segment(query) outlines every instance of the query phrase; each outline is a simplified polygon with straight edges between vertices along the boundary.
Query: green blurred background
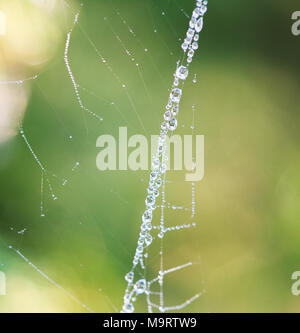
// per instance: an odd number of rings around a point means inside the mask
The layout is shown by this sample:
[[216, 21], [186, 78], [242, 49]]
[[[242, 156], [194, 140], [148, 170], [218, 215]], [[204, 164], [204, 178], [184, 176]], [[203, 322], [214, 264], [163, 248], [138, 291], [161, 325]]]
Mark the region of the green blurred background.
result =
[[[35, 265], [60, 285], [97, 312], [109, 312], [121, 308], [125, 284], [124, 275], [130, 268], [144, 205], [147, 171], [128, 171], [102, 172], [96, 169], [96, 138], [103, 134], [118, 135], [118, 126], [128, 126], [128, 135], [145, 134], [123, 89], [98, 56], [89, 39], [124, 83], [149, 134], [157, 134], [176, 63], [180, 55], [180, 37], [184, 37], [188, 21], [183, 12], [191, 13], [195, 1], [179, 0], [84, 0], [78, 24], [73, 30], [69, 53], [70, 62], [85, 106], [104, 118], [102, 122], [81, 112], [64, 61], [65, 41], [76, 11], [80, 6], [80, 2], [1, 0], [0, 9], [7, 16], [7, 35], [0, 37], [0, 80], [20, 79], [40, 72], [39, 79], [20, 85], [0, 85], [0, 268], [7, 276], [7, 296], [0, 296], [0, 312], [83, 312], [82, 308], [28, 265], [9, 245], [21, 251]], [[192, 260], [196, 265], [167, 277], [165, 286], [166, 306], [179, 304], [203, 289], [207, 292], [183, 311], [192, 312], [299, 312], [300, 298], [291, 294], [292, 273], [300, 269], [300, 190], [299, 125], [300, 37], [291, 34], [292, 12], [300, 10], [299, 1], [293, 0], [286, 2], [269, 0], [249, 1], [210, 1], [199, 48], [191, 67], [190, 77], [185, 85], [179, 120], [178, 134], [191, 134], [192, 105], [196, 104], [195, 133], [205, 135], [205, 178], [196, 184], [196, 229], [166, 234], [164, 260], [166, 269]], [[47, 169], [68, 181], [66, 185], [54, 177], [49, 177], [59, 200], [53, 201], [45, 184], [44, 199], [45, 218], [40, 216], [40, 194], [41, 171], [15, 128], [21, 118], [29, 142]], [[167, 186], [167, 202], [191, 206], [191, 185], [184, 181], [184, 173], [170, 172], [170, 178], [180, 182]], [[186, 223], [190, 214], [171, 210], [167, 212], [166, 223], [170, 225]], [[148, 264], [148, 272], [154, 274], [159, 268], [158, 246], [154, 242]], [[128, 56], [113, 33], [118, 35], [135, 60]], [[137, 304], [137, 311], [146, 311], [144, 298]], [[126, 20], [128, 26], [124, 25], [117, 12]], [[81, 165], [72, 171], [77, 160]], [[133, 29], [134, 35], [127, 30], [129, 25]], [[123, 116], [111, 104], [112, 100]], [[140, 73], [148, 89], [147, 94]], [[196, 73], [197, 83], [192, 82]]]

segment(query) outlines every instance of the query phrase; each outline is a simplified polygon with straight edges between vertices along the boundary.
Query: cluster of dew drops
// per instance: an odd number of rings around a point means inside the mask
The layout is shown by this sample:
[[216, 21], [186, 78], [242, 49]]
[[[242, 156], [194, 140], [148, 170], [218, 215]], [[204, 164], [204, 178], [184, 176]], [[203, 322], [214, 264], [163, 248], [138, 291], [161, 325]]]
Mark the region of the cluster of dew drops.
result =
[[[166, 170], [166, 158], [165, 154], [166, 146], [165, 144], [168, 131], [174, 131], [177, 127], [177, 117], [179, 110], [179, 105], [182, 94], [182, 86], [187, 77], [189, 72], [188, 68], [198, 47], [199, 34], [203, 27], [203, 16], [207, 10], [207, 5], [208, 1], [197, 1], [196, 6], [191, 17], [185, 39], [181, 46], [185, 54], [186, 64], [177, 63], [177, 67], [174, 76], [174, 80], [164, 115], [164, 119], [161, 125], [160, 135], [158, 141], [157, 151], [152, 161], [152, 167], [150, 175], [149, 184], [147, 190], [148, 194], [145, 200], [146, 209], [142, 216], [142, 222], [131, 271], [124, 276], [128, 284], [124, 296], [124, 304], [121, 312], [126, 313], [132, 313], [134, 310], [134, 303], [136, 296], [145, 293], [150, 293], [150, 283], [143, 278], [134, 283], [134, 270], [139, 263], [144, 270], [144, 262], [143, 258], [148, 256], [144, 253], [146, 248], [152, 243], [153, 239], [151, 233], [152, 227], [152, 218], [154, 210], [157, 208], [156, 201], [160, 194], [160, 188], [162, 184]], [[167, 230], [161, 226], [157, 237], [162, 239]]]

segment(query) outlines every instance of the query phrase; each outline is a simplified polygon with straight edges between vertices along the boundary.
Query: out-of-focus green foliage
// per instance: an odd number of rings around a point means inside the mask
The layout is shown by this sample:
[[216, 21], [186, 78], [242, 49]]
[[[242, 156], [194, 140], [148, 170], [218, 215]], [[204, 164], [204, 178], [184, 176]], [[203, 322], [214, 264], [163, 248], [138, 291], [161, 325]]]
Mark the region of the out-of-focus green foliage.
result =
[[[144, 133], [122, 87], [103, 63], [89, 42], [88, 37], [127, 87], [139, 114], [149, 134], [157, 134], [174, 69], [180, 53], [180, 38], [184, 37], [188, 21], [182, 12], [191, 13], [194, 2], [185, 0], [120, 0], [102, 1], [90, 0], [85, 2], [80, 14], [79, 25], [74, 28], [69, 51], [70, 64], [78, 84], [93, 94], [81, 89], [82, 99], [87, 107], [104, 118], [101, 122], [80, 110], [64, 62], [64, 44], [67, 32], [72, 25], [73, 13], [66, 7], [48, 19], [53, 25], [49, 30], [54, 55], [44, 64], [38, 79], [27, 83], [30, 95], [24, 118], [24, 130], [33, 148], [48, 169], [69, 181], [64, 187], [57, 178], [50, 178], [59, 200], [53, 202], [45, 185], [44, 199], [45, 217], [40, 217], [40, 188], [41, 172], [21, 137], [17, 136], [0, 144], [0, 269], [7, 275], [7, 296], [0, 296], [0, 312], [31, 311], [80, 311], [84, 310], [24, 262], [8, 245], [18, 249], [45, 273], [90, 307], [99, 312], [113, 311], [105, 296], [119, 309], [122, 303], [125, 273], [129, 270], [136, 243], [144, 199], [148, 171], [130, 171], [102, 172], [96, 169], [96, 138], [103, 134], [118, 135], [118, 126], [128, 126], [129, 135]], [[179, 304], [204, 288], [207, 293], [184, 310], [195, 312], [259, 311], [270, 312], [299, 312], [300, 299], [291, 294], [292, 273], [300, 269], [300, 222], [299, 199], [300, 194], [299, 125], [300, 38], [291, 34], [291, 13], [300, 9], [298, 1], [210, 1], [198, 52], [191, 67], [190, 78], [186, 84], [180, 113], [178, 133], [189, 134], [192, 117], [192, 104], [196, 105], [195, 132], [205, 135], [205, 178], [196, 185], [197, 229], [167, 234], [165, 244], [165, 264], [167, 268], [192, 261], [197, 264], [166, 279], [165, 294], [168, 305]], [[190, 184], [184, 183], [183, 173], [175, 173], [181, 183], [167, 188], [167, 200], [181, 204], [191, 205]], [[7, 67], [19, 78], [24, 73], [11, 57], [1, 63], [1, 73]], [[186, 214], [170, 212], [165, 223], [178, 224], [185, 222]], [[149, 271], [158, 269], [158, 248], [154, 243], [149, 262]], [[112, 28], [136, 60], [130, 59], [113, 33]], [[136, 35], [130, 34], [117, 13], [121, 14]], [[136, 66], [137, 61], [148, 90], [147, 94]], [[110, 105], [111, 100], [115, 102], [123, 117]], [[72, 171], [76, 161], [80, 161], [80, 167]], [[26, 227], [24, 236], [17, 233]], [[72, 7], [75, 11], [79, 4], [73, 3]], [[191, 81], [197, 74], [197, 84]], [[141, 303], [139, 311], [145, 310]]]

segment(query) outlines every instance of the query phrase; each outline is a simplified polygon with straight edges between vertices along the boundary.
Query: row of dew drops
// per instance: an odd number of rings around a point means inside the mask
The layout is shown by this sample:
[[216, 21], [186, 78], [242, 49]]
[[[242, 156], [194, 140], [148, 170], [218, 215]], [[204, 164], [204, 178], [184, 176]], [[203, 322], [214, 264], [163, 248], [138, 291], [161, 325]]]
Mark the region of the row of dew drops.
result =
[[[145, 200], [146, 209], [142, 216], [142, 222], [131, 271], [125, 275], [125, 280], [128, 282], [124, 297], [124, 304], [121, 312], [126, 313], [130, 313], [134, 312], [134, 303], [137, 295], [150, 293], [150, 283], [143, 278], [134, 283], [134, 271], [139, 263], [144, 270], [144, 257], [147, 257], [147, 253], [144, 253], [146, 248], [152, 243], [153, 239], [151, 234], [152, 226], [152, 218], [154, 210], [157, 208], [156, 201], [160, 194], [159, 190], [162, 184], [166, 170], [165, 142], [168, 131], [174, 131], [177, 127], [177, 117], [179, 110], [179, 105], [182, 94], [182, 87], [189, 73], [188, 66], [192, 62], [194, 54], [198, 47], [199, 34], [203, 27], [203, 16], [207, 10], [207, 5], [208, 1], [197, 1], [196, 6], [191, 17], [185, 39], [181, 46], [184, 52], [186, 64], [182, 64], [184, 61], [177, 63], [177, 67], [174, 76], [174, 80], [169, 98], [164, 115], [164, 119], [161, 125], [160, 135], [158, 141], [157, 151], [152, 161], [152, 169], [150, 175], [149, 185], [147, 189], [148, 194]], [[163, 238], [166, 231], [162, 223], [158, 234], [158, 238]]]

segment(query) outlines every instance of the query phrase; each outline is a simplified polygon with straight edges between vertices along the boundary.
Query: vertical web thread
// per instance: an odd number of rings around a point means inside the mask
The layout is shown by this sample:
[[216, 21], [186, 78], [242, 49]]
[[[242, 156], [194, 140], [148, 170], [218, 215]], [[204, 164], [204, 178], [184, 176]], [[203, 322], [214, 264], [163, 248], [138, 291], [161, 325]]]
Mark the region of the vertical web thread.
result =
[[[163, 239], [166, 232], [172, 230], [177, 230], [181, 228], [165, 228], [164, 217], [165, 202], [166, 172], [167, 168], [166, 163], [167, 158], [166, 153], [166, 139], [169, 133], [173, 133], [176, 128], [178, 123], [177, 118], [184, 82], [188, 76], [189, 68], [198, 47], [199, 34], [203, 27], [203, 17], [207, 10], [208, 1], [198, 0], [193, 11], [189, 24], [185, 39], [181, 46], [183, 53], [181, 61], [178, 61], [174, 75], [174, 80], [171, 89], [171, 91], [161, 125], [160, 134], [158, 141], [157, 151], [152, 160], [151, 171], [147, 190], [148, 194], [145, 199], [146, 209], [142, 216], [142, 222], [131, 270], [125, 276], [127, 286], [125, 291], [123, 307], [121, 312], [126, 313], [130, 313], [134, 312], [134, 303], [139, 295], [146, 294], [146, 299], [148, 307], [148, 312], [152, 312], [154, 307], [160, 312], [182, 309], [201, 296], [202, 292], [195, 295], [183, 303], [175, 306], [166, 307], [164, 302], [163, 285], [165, 275], [192, 265], [192, 263], [187, 263], [183, 265], [164, 270], [163, 259]], [[139, 268], [145, 269], [144, 259], [148, 256], [148, 248], [152, 243], [154, 238], [153, 234], [153, 230], [158, 230], [157, 237], [161, 240], [160, 251], [160, 270], [156, 278], [147, 281], [145, 275], [141, 279], [136, 279], [134, 275], [140, 275]], [[160, 225], [158, 227], [152, 226], [152, 222], [154, 211], [160, 206]], [[192, 185], [192, 199], [193, 203], [192, 212], [192, 217], [194, 217], [195, 206], [194, 187], [194, 182]], [[150, 297], [154, 294], [159, 294], [159, 304], [153, 304]], [[155, 283], [159, 284], [159, 292], [155, 292], [151, 291], [151, 286]], [[159, 205], [157, 201], [161, 200]]]

